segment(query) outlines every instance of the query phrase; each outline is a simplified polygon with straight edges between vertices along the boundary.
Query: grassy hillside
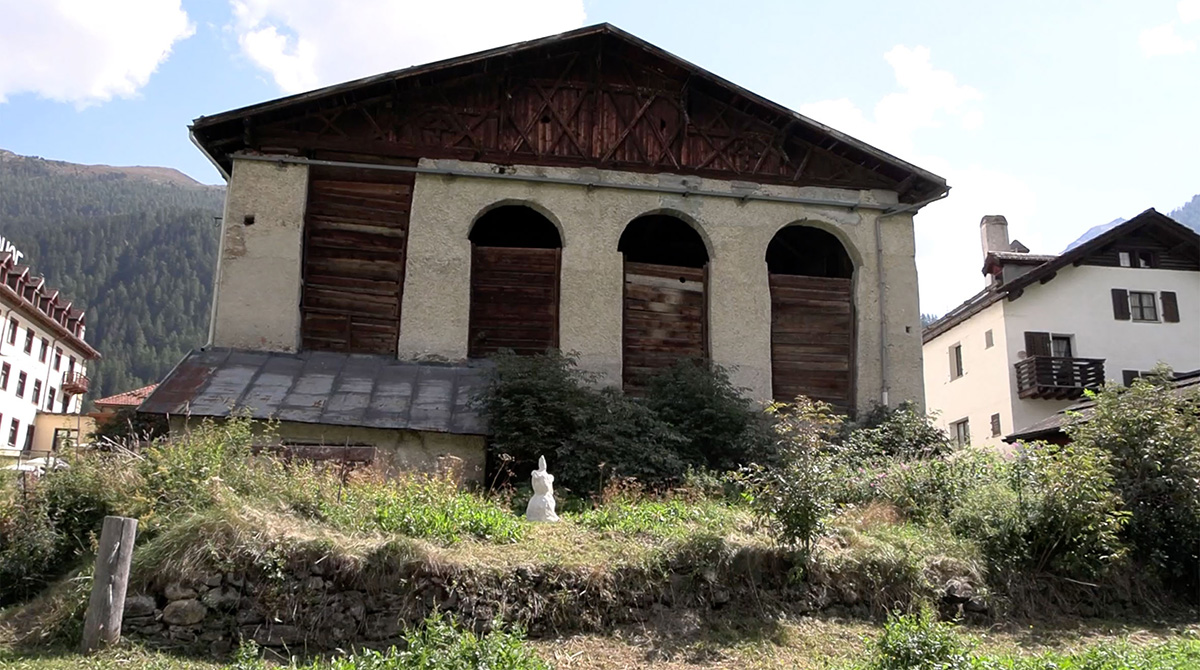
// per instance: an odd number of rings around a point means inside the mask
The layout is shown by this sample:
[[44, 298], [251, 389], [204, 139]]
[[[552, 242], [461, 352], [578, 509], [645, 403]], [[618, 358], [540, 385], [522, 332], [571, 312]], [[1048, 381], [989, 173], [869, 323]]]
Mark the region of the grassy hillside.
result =
[[189, 349], [205, 342], [218, 237], [217, 220], [223, 204], [223, 188], [198, 184], [180, 172], [166, 168], [86, 166], [22, 156], [0, 150], [0, 233], [25, 254], [24, 262], [87, 312], [88, 340], [105, 358], [91, 367], [94, 399], [158, 381]]

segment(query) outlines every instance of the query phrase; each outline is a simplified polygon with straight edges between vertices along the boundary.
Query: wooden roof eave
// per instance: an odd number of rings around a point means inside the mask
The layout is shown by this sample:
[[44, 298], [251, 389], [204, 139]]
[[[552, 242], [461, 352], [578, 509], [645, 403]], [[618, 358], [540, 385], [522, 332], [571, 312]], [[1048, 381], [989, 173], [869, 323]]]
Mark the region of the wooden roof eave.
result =
[[835, 146], [860, 155], [843, 157], [876, 172], [883, 166], [904, 176], [892, 176], [904, 188], [897, 188], [903, 202], [919, 202], [945, 194], [949, 189], [945, 179], [853, 137], [818, 122], [748, 90], [656, 46], [607, 23], [602, 23], [551, 36], [371, 76], [195, 119], [189, 128], [198, 145], [226, 174], [231, 167], [230, 152], [216, 149], [227, 145], [237, 149], [249, 124], [255, 119], [309, 103], [316, 103], [380, 86], [377, 97], [391, 95], [391, 87], [396, 81], [470, 65], [493, 58], [506, 56], [590, 36], [613, 36], [688, 73], [689, 77], [698, 79], [786, 118], [786, 125], [797, 124], [809, 133], [830, 139], [828, 151]]

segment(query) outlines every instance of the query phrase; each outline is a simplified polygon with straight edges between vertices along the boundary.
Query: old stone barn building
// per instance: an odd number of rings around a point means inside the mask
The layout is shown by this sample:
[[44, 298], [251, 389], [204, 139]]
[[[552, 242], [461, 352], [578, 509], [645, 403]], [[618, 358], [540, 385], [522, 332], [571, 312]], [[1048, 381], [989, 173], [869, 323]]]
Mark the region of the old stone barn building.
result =
[[553, 348], [577, 353], [580, 363], [610, 383], [636, 391], [646, 375], [681, 358], [707, 359], [733, 368], [735, 381], [760, 400], [818, 397], [848, 412], [880, 402], [922, 401], [921, 350], [912, 216], [948, 190], [943, 179], [777, 105], [607, 24], [534, 41], [388, 73], [195, 120], [193, 138], [229, 179], [210, 345], [187, 358], [144, 405], [143, 410], [222, 416], [235, 406], [280, 419], [297, 434], [326, 442], [419, 445], [411, 460], [454, 447], [474, 454], [484, 427], [464, 401], [480, 376], [472, 361], [506, 348], [527, 354]]

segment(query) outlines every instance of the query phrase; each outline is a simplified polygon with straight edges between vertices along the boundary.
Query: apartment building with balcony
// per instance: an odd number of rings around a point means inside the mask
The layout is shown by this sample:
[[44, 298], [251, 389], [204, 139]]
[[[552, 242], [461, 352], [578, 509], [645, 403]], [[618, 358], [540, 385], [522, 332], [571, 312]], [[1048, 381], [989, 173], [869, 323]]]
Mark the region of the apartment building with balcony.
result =
[[1000, 446], [1005, 437], [1050, 417], [1108, 381], [1126, 384], [1163, 362], [1179, 372], [1200, 369], [1200, 237], [1196, 232], [1151, 209], [1059, 255], [1034, 255], [1018, 241], [1010, 241], [1004, 216], [984, 216], [980, 225], [986, 288], [923, 330], [924, 383], [927, 406], [956, 442]]
[[32, 274], [28, 266], [16, 262], [19, 256], [7, 250], [0, 254], [0, 457], [39, 455], [51, 451], [67, 437], [78, 439], [82, 401], [89, 388], [87, 362], [99, 358], [99, 353], [85, 342], [85, 314], [58, 291], [47, 286], [44, 278]]

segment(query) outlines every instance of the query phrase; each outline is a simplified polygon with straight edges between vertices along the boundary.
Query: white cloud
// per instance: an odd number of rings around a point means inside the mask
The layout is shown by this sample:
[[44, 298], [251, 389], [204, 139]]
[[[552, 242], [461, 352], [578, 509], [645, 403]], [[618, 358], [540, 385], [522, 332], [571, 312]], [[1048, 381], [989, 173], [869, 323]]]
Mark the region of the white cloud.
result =
[[1037, 205], [1033, 188], [1015, 176], [976, 164], [960, 165], [921, 151], [917, 139], [921, 129], [951, 127], [970, 134], [984, 126], [983, 93], [974, 87], [959, 83], [951, 72], [934, 68], [929, 48], [897, 46], [884, 55], [894, 72], [898, 91], [885, 95], [875, 104], [870, 116], [846, 98], [800, 105], [800, 112], [941, 175], [953, 187], [950, 196], [921, 210], [915, 221], [921, 306], [923, 312], [943, 314], [984, 287], [978, 224], [983, 215], [1004, 214], [1010, 223], [1010, 233], [1035, 250], [1041, 246], [1040, 234], [1026, 225], [1033, 220]]
[[1180, 0], [1177, 5], [1177, 9], [1180, 17], [1184, 23], [1188, 23], [1200, 20], [1200, 0]]
[[1167, 55], [1175, 55], [1196, 51], [1196, 42], [1185, 38], [1178, 34], [1173, 23], [1169, 23], [1143, 30], [1139, 36], [1139, 44], [1144, 55], [1149, 57]]
[[329, 0], [231, 0], [234, 16], [233, 28], [244, 56], [269, 74], [281, 90], [290, 93], [556, 33], [583, 25], [585, 16], [582, 0], [446, 0], [431, 3], [412, 0], [358, 0], [352, 3]]
[[876, 104], [871, 120], [849, 100], [841, 99], [801, 105], [800, 112], [888, 151], [898, 154], [911, 154], [914, 149], [914, 136], [919, 129], [940, 127], [948, 121], [968, 130], [978, 129], [983, 123], [982, 110], [975, 104], [983, 98], [982, 93], [973, 87], [959, 84], [952, 73], [932, 67], [930, 50], [924, 46], [909, 47], [898, 45], [884, 55], [885, 60], [891, 65], [900, 91], [886, 95]]
[[192, 35], [195, 29], [177, 0], [37, 0], [0, 0], [0, 103], [13, 94], [33, 93], [41, 97], [82, 106], [135, 95], [169, 54], [175, 43]]

